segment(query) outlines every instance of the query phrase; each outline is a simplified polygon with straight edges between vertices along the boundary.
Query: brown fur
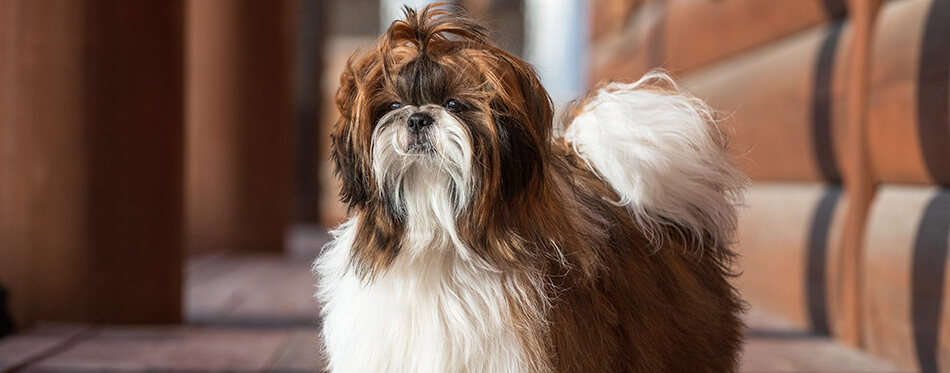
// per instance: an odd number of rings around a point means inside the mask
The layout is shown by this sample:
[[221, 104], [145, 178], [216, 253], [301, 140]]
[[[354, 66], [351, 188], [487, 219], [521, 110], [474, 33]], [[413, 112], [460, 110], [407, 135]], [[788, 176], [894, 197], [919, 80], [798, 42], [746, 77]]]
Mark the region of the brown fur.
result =
[[550, 101], [531, 66], [491, 44], [481, 26], [440, 4], [418, 12], [407, 10], [407, 20], [395, 22], [372, 51], [351, 59], [342, 77], [336, 101], [342, 115], [333, 132], [333, 159], [343, 183], [342, 198], [361, 218], [352, 263], [367, 279], [385, 270], [399, 253], [404, 221], [396, 207], [389, 205], [374, 183], [370, 148], [373, 129], [383, 107], [392, 102], [441, 103], [450, 97], [466, 102], [469, 109], [458, 114], [471, 130], [478, 183], [475, 199], [457, 221], [462, 238], [487, 264], [509, 275], [513, 284], [535, 284], [543, 288], [532, 306], [511, 301], [524, 344], [538, 371], [582, 372], [647, 371], [736, 371], [743, 326], [739, 316], [743, 304], [727, 279], [734, 254], [721, 245], [688, 251], [685, 243], [695, 238], [673, 235], [659, 243], [648, 239], [626, 210], [607, 201], [618, 199], [614, 191], [594, 174], [561, 140], [552, 141], [553, 114]]

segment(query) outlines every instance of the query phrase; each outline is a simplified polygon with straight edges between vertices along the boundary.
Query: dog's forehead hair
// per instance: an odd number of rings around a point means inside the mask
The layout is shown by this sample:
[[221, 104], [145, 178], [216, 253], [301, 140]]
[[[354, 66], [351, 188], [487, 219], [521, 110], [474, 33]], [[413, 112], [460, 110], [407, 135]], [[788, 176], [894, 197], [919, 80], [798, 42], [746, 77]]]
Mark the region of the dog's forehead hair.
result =
[[420, 106], [426, 104], [436, 104], [441, 105], [444, 100], [448, 98], [449, 85], [446, 67], [435, 61], [424, 53], [420, 53], [417, 57], [405, 64], [398, 70], [395, 89], [400, 98], [406, 103]]

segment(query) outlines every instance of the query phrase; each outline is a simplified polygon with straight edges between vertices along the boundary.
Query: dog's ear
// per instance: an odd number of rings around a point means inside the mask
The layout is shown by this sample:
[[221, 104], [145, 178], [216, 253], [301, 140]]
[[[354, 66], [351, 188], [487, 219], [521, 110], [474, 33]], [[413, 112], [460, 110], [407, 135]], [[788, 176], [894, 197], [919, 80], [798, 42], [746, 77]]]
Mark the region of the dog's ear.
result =
[[341, 200], [351, 208], [364, 205], [372, 195], [374, 185], [371, 179], [371, 158], [370, 145], [373, 127], [366, 85], [372, 78], [373, 70], [378, 68], [376, 58], [371, 54], [359, 60], [351, 58], [340, 79], [340, 87], [336, 95], [336, 103], [340, 116], [331, 134], [332, 144], [331, 158], [335, 165], [335, 172], [342, 182], [342, 187], [340, 192]]
[[506, 201], [518, 201], [530, 188], [532, 180], [541, 180], [543, 175], [543, 160], [550, 151], [550, 140], [553, 116], [551, 100], [531, 66], [515, 57], [499, 51], [498, 68], [499, 72], [497, 92], [491, 102], [492, 116], [500, 144], [501, 176], [501, 189]]

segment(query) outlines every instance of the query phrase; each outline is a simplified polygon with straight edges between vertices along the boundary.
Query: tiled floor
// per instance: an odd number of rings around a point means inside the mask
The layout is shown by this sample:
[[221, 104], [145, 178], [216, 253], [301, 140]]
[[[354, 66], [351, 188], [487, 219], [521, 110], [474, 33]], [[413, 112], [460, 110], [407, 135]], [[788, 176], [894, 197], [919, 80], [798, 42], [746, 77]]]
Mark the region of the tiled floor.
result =
[[198, 258], [189, 262], [186, 301], [187, 324], [164, 326], [99, 326], [68, 324], [43, 324], [28, 333], [0, 340], [0, 371], [13, 370], [27, 372], [64, 371], [75, 372], [124, 371], [263, 372], [310, 372], [322, 370], [319, 352], [317, 309], [311, 300], [312, 286], [308, 263], [277, 256], [250, 255], [228, 255]]
[[[266, 255], [219, 255], [194, 258], [188, 264], [186, 290], [186, 324], [167, 326], [104, 326], [46, 323], [26, 333], [0, 340], [0, 371], [45, 372], [155, 371], [216, 372], [308, 372], [323, 370], [319, 351], [317, 307], [311, 299], [313, 280], [309, 273], [309, 262], [326, 236], [319, 231], [303, 229], [293, 235], [288, 256]], [[823, 338], [790, 327], [783, 320], [753, 309], [749, 315], [749, 333], [741, 370], [747, 372], [828, 372], [897, 371], [891, 365]]]

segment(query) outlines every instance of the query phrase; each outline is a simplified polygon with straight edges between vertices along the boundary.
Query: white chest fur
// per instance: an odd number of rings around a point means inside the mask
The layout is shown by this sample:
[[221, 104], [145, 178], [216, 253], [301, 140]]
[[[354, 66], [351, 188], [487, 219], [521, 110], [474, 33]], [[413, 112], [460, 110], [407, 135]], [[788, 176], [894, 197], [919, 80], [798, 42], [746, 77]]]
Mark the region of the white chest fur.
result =
[[328, 245], [314, 266], [320, 280], [317, 296], [323, 307], [323, 337], [332, 372], [496, 372], [525, 371], [528, 363], [513, 323], [505, 291], [516, 285], [507, 283], [503, 274], [472, 266], [458, 256], [458, 250], [446, 248], [429, 248], [428, 254], [399, 256], [389, 270], [370, 280], [362, 280], [349, 268], [350, 250], [356, 230], [356, 219], [352, 219], [334, 231], [334, 241]]

